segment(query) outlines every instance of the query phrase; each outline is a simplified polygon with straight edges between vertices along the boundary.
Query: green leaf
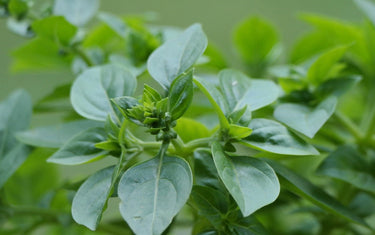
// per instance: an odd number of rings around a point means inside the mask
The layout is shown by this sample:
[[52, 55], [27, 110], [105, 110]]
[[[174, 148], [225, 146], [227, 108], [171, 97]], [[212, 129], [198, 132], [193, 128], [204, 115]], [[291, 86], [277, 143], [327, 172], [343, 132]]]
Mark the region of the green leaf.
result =
[[316, 155], [320, 153], [311, 145], [306, 142], [295, 134], [290, 131], [284, 126], [277, 122], [272, 120], [264, 119], [258, 118], [260, 119], [254, 119], [251, 121], [249, 126], [253, 131], [250, 136], [239, 142], [250, 147], [265, 151], [279, 154], [292, 155]]
[[366, 0], [354, 0], [354, 2], [357, 6], [368, 18], [372, 23], [375, 27], [375, 6], [374, 2], [373, 2]]
[[267, 160], [267, 161], [281, 178], [282, 180], [282, 185], [292, 192], [312, 202], [321, 208], [334, 214], [346, 219], [346, 220], [360, 224], [369, 227], [364, 220], [355, 214], [348, 208], [343, 205], [324, 191], [310, 182], [308, 180], [276, 162], [271, 160]]
[[21, 19], [26, 16], [27, 12], [28, 12], [28, 8], [29, 8], [26, 1], [24, 0], [10, 0], [8, 4], [8, 9], [11, 14], [12, 15], [17, 18], [20, 19]]
[[334, 67], [335, 64], [341, 59], [348, 48], [348, 46], [340, 46], [335, 48], [334, 48], [326, 52], [319, 57], [317, 59], [311, 66], [308, 71], [307, 76], [307, 78], [312, 84], [317, 85], [326, 80], [329, 78], [330, 73]]
[[153, 52], [148, 59], [147, 64], [148, 71], [153, 78], [161, 84], [164, 88], [168, 88], [174, 79], [189, 69], [203, 53], [207, 46], [207, 39], [200, 24], [194, 24], [178, 35], [178, 36], [167, 41]]
[[30, 38], [34, 36], [35, 35], [33, 31], [31, 30], [30, 25], [31, 24], [28, 20], [24, 20], [20, 21], [13, 18], [8, 18], [6, 24], [7, 28], [14, 33], [23, 37]]
[[81, 132], [74, 136], [70, 139], [55, 153], [47, 160], [49, 162], [66, 165], [75, 165], [90, 162], [96, 160], [104, 155], [108, 152], [102, 150], [95, 147], [95, 144], [106, 140], [106, 134], [103, 128], [95, 127]]
[[336, 105], [337, 101], [336, 97], [330, 96], [323, 101], [317, 106], [314, 108], [309, 107], [304, 105], [288, 103], [279, 105], [275, 110], [274, 113], [275, 118], [288, 126], [312, 139], [318, 131], [324, 124], [328, 120], [335, 110]]
[[191, 70], [185, 74], [180, 75], [180, 76], [173, 81], [170, 88], [168, 98], [169, 96], [169, 103], [168, 107], [172, 117], [172, 120], [176, 120], [182, 116], [186, 111], [189, 107], [192, 101], [193, 97], [193, 71]]
[[109, 99], [122, 96], [130, 96], [134, 93], [137, 83], [137, 81], [133, 74], [122, 67], [117, 65], [105, 65], [91, 68], [83, 72], [74, 82], [71, 89], [71, 102], [75, 110], [82, 116], [92, 120], [105, 121], [109, 113], [115, 120], [116, 115]]
[[207, 150], [199, 150], [194, 152], [194, 177], [195, 185], [206, 186], [206, 187], [218, 189], [220, 191], [225, 191], [225, 187], [224, 186], [219, 179], [219, 176], [214, 163], [211, 152]]
[[178, 213], [189, 197], [192, 187], [192, 175], [191, 170], [187, 162], [180, 158], [165, 156], [161, 158], [157, 157], [128, 169], [120, 180], [118, 187], [118, 194], [121, 200], [120, 209], [121, 214], [135, 234], [161, 234], [168, 226], [172, 221], [173, 217]]
[[124, 21], [120, 18], [114, 15], [109, 13], [101, 12], [98, 16], [100, 20], [101, 20], [106, 24], [119, 35], [124, 38], [126, 38], [127, 34], [128, 34], [129, 30]]
[[63, 16], [72, 24], [78, 26], [83, 26], [91, 20], [91, 19], [96, 13], [99, 8], [100, 0], [54, 0], [53, 13], [54, 15]]
[[65, 46], [68, 46], [70, 42], [76, 33], [78, 28], [69, 23], [64, 17], [60, 16], [49, 16], [51, 17], [44, 18], [40, 20], [34, 21], [32, 24], [32, 28], [36, 34], [40, 37], [48, 39], [58, 44], [61, 44]]
[[62, 146], [72, 137], [80, 132], [89, 128], [103, 126], [103, 123], [94, 121], [86, 120], [78, 120], [80, 121], [75, 121], [56, 125], [52, 126], [41, 127], [26, 131], [18, 132], [16, 136], [19, 141], [26, 144], [34, 146], [44, 147], [51, 148], [58, 148]]
[[4, 155], [0, 155], [0, 189], [2, 188], [4, 184], [13, 174], [21, 165], [21, 164], [25, 161], [29, 154], [29, 148], [22, 144], [17, 144], [17, 145]]
[[279, 182], [275, 173], [269, 165], [259, 159], [243, 156], [237, 156], [231, 157], [226, 154], [218, 142], [214, 142], [212, 146], [212, 152], [214, 161], [220, 177], [228, 190], [235, 200], [244, 216], [248, 216], [264, 206], [269, 204], [276, 200], [279, 194], [280, 188]]
[[114, 166], [110, 166], [99, 171], [94, 174], [87, 179], [80, 187], [74, 197], [71, 210], [73, 218], [77, 223], [85, 226], [92, 230], [96, 230], [97, 226], [101, 220], [102, 214], [106, 207], [107, 201], [110, 196], [111, 181], [114, 168]]
[[264, 227], [256, 218], [255, 216], [250, 216], [246, 217], [239, 217], [236, 221], [232, 221], [228, 226], [231, 233], [239, 235], [268, 235], [270, 234]]
[[174, 129], [180, 138], [186, 143], [195, 139], [210, 137], [210, 132], [205, 125], [193, 119], [187, 118], [182, 117], [177, 120], [177, 123]]
[[342, 95], [348, 91], [356, 85], [362, 80], [362, 77], [358, 75], [348, 75], [350, 76], [346, 76], [328, 80], [324, 82], [317, 87], [315, 91], [318, 97], [327, 97], [331, 95], [338, 97]]
[[349, 183], [360, 189], [371, 192], [375, 193], [375, 175], [373, 170], [371, 164], [365, 161], [360, 153], [354, 148], [350, 146], [341, 146], [336, 150], [329, 155], [322, 163], [317, 170], [318, 173], [324, 175], [332, 177]]
[[268, 22], [258, 17], [251, 17], [240, 23], [235, 30], [234, 35], [234, 43], [238, 52], [247, 65], [249, 66], [251, 74], [257, 76], [261, 75], [264, 71], [265, 67], [271, 63], [276, 58], [273, 52], [277, 49], [276, 46], [278, 42], [278, 37], [277, 33], [272, 25]]
[[252, 129], [248, 127], [241, 126], [233, 124], [230, 124], [229, 129], [228, 135], [229, 134], [232, 138], [241, 139], [247, 137], [252, 133]]

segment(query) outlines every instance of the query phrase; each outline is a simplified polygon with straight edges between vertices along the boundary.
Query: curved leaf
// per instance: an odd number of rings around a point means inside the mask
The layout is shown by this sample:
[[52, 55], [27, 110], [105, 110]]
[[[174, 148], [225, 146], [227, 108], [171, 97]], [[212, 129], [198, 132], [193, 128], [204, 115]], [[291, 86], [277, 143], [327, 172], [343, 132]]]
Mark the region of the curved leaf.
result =
[[100, 221], [103, 212], [104, 212], [108, 199], [110, 195], [111, 182], [114, 166], [110, 166], [97, 172], [93, 175], [88, 178], [80, 187], [75, 195], [73, 199], [72, 206], [71, 210], [73, 218], [77, 223], [85, 226], [92, 230], [95, 230]]
[[264, 206], [269, 204], [276, 200], [279, 194], [280, 188], [279, 182], [275, 173], [271, 167], [266, 163], [258, 159], [244, 156], [229, 157], [223, 150], [219, 143], [215, 142], [212, 146], [212, 152], [214, 161], [220, 177], [228, 190], [238, 205], [243, 215], [247, 216]]
[[89, 22], [96, 13], [99, 8], [100, 0], [55, 0], [53, 8], [53, 15], [59, 15], [64, 16], [69, 22], [77, 26], [82, 26]]
[[189, 197], [192, 187], [192, 175], [191, 170], [187, 162], [180, 158], [164, 156], [162, 160], [158, 157], [152, 159], [135, 166], [126, 171], [119, 183], [118, 188], [118, 194], [121, 200], [120, 211], [123, 217], [136, 234], [161, 234], [172, 221], [173, 217], [178, 213]]
[[306, 142], [295, 134], [288, 130], [286, 127], [275, 121], [266, 119], [253, 119], [250, 123], [249, 128], [253, 130], [252, 134], [241, 141], [241, 143], [257, 149], [279, 154], [294, 155], [316, 155], [320, 153], [311, 145]]
[[85, 70], [74, 82], [71, 89], [71, 102], [75, 110], [82, 116], [92, 120], [105, 121], [109, 113], [113, 119], [116, 115], [109, 99], [122, 96], [130, 96], [134, 93], [137, 83], [136, 79], [132, 73], [120, 66], [116, 65], [103, 65]]
[[178, 36], [167, 41], [153, 52], [148, 59], [147, 66], [150, 75], [165, 88], [169, 88], [172, 81], [192, 66], [195, 62], [204, 52], [207, 46], [207, 39], [200, 24], [194, 24], [178, 35]]

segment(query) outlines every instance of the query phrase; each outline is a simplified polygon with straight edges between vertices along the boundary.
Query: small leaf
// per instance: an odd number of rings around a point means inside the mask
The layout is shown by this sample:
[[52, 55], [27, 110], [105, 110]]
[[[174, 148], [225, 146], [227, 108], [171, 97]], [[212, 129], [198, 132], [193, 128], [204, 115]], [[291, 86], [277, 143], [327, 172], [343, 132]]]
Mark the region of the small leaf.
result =
[[193, 119], [187, 118], [182, 117], [177, 120], [177, 123], [174, 129], [180, 138], [186, 143], [195, 139], [210, 137], [210, 132], [205, 125]]
[[189, 197], [192, 187], [192, 174], [188, 163], [181, 158], [165, 156], [161, 158], [157, 157], [128, 169], [124, 174], [119, 183], [118, 188], [118, 195], [121, 200], [120, 211], [123, 217], [132, 229], [135, 234], [161, 234], [168, 226], [172, 221], [173, 217], [178, 213]]
[[358, 7], [368, 18], [372, 23], [375, 27], [375, 4], [373, 2], [366, 0], [354, 0], [354, 2]]
[[101, 20], [105, 23], [113, 30], [119, 35], [124, 38], [126, 38], [127, 35], [129, 30], [124, 21], [116, 16], [112, 14], [108, 13], [101, 12], [98, 17]]
[[168, 88], [174, 79], [189, 69], [203, 53], [207, 46], [207, 39], [200, 25], [198, 24], [194, 24], [178, 35], [178, 36], [167, 41], [153, 52], [148, 59], [147, 64], [148, 71], [153, 78], [161, 84], [164, 88]]
[[308, 71], [307, 76], [307, 78], [312, 84], [317, 85], [326, 80], [329, 78], [330, 72], [333, 68], [336, 63], [341, 59], [348, 48], [347, 46], [341, 46], [330, 50], [321, 55], [311, 66]]
[[103, 126], [104, 123], [87, 120], [78, 120], [80, 121], [75, 121], [56, 125], [52, 126], [41, 127], [30, 130], [19, 132], [16, 135], [17, 139], [21, 142], [29, 145], [50, 148], [58, 148], [62, 146], [72, 137], [80, 132], [89, 128]]
[[37, 35], [44, 38], [48, 39], [58, 44], [61, 44], [65, 46], [68, 46], [71, 40], [77, 32], [77, 27], [69, 23], [64, 17], [58, 16], [49, 16], [51, 17], [44, 18], [40, 20], [34, 21], [32, 25], [32, 28]]
[[106, 134], [103, 128], [91, 128], [87, 130], [81, 132], [74, 136], [67, 142], [55, 153], [46, 161], [59, 164], [70, 165], [74, 165], [81, 164], [93, 161], [105, 155], [107, 152], [102, 150], [95, 147], [95, 144], [106, 140]]
[[107, 201], [110, 196], [111, 181], [114, 168], [114, 166], [110, 166], [99, 171], [94, 174], [87, 179], [80, 187], [74, 197], [71, 210], [73, 218], [77, 223], [85, 226], [92, 230], [96, 230], [97, 226], [101, 220], [102, 214], [106, 207]]
[[100, 0], [54, 0], [53, 13], [54, 15], [63, 16], [72, 24], [78, 26], [83, 26], [91, 20], [91, 19], [96, 13], [99, 8]]
[[247, 137], [252, 133], [252, 129], [248, 127], [241, 126], [233, 124], [230, 124], [229, 129], [229, 133], [228, 133], [232, 138], [241, 139]]
[[275, 121], [266, 119], [253, 119], [250, 123], [249, 127], [254, 131], [251, 134], [251, 135], [239, 142], [250, 147], [265, 151], [279, 154], [292, 155], [316, 155], [320, 153], [311, 145], [306, 142], [295, 134], [288, 130], [286, 127]]
[[116, 115], [111, 104], [110, 99], [112, 98], [129, 95], [128, 96], [133, 94], [137, 85], [137, 81], [133, 74], [126, 70], [122, 67], [117, 65], [105, 65], [91, 68], [83, 72], [74, 82], [71, 89], [71, 102], [75, 110], [81, 115], [89, 119], [100, 121], [105, 121], [109, 113], [115, 120]]
[[220, 177], [228, 190], [238, 205], [244, 217], [253, 213], [257, 210], [275, 201], [279, 194], [280, 188], [279, 182], [275, 173], [269, 165], [259, 159], [243, 156], [239, 156], [231, 157], [226, 154], [218, 142], [214, 142], [212, 146], [212, 152], [214, 161]]
[[21, 19], [26, 16], [27, 13], [29, 9], [27, 8], [29, 8], [26, 1], [24, 0], [10, 0], [8, 4], [8, 9], [9, 11], [15, 18], [20, 19]]
[[183, 74], [174, 80], [171, 85], [169, 92], [169, 112], [170, 112], [172, 116], [172, 120], [176, 120], [182, 116], [189, 107], [192, 101], [193, 97], [193, 72], [192, 70], [184, 74]]
[[363, 157], [357, 150], [350, 146], [341, 146], [336, 150], [329, 155], [322, 163], [317, 170], [318, 173], [324, 175], [332, 177], [349, 183], [360, 189], [371, 192], [375, 193], [375, 175], [372, 168], [370, 163], [366, 162]]
[[332, 213], [348, 220], [368, 227], [367, 223], [363, 219], [359, 217], [355, 214], [348, 208], [343, 205], [320, 188], [314, 185], [306, 179], [287, 168], [272, 160], [267, 160], [267, 161], [281, 178], [283, 180], [282, 185], [292, 192], [312, 202], [321, 208]]
[[288, 126], [312, 139], [315, 135], [324, 124], [328, 120], [335, 110], [336, 105], [337, 101], [336, 97], [330, 96], [322, 102], [315, 108], [311, 108], [304, 105], [288, 103], [279, 105], [275, 110], [274, 113], [275, 118]]

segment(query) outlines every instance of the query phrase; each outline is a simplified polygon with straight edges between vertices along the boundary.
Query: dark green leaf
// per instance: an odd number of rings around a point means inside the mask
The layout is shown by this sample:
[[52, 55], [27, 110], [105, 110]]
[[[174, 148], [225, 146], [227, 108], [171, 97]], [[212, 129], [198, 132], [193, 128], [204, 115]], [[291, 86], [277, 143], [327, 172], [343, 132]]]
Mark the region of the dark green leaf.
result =
[[306, 142], [295, 134], [288, 130], [286, 127], [275, 121], [266, 119], [253, 119], [250, 123], [249, 127], [253, 130], [252, 134], [248, 137], [242, 140], [241, 143], [256, 149], [263, 150], [269, 152], [280, 154], [291, 155], [316, 155], [320, 153], [311, 145]]
[[189, 197], [192, 187], [192, 174], [188, 163], [181, 158], [164, 156], [161, 161], [160, 156], [135, 166], [126, 171], [119, 183], [118, 190], [118, 194], [121, 200], [120, 211], [122, 215], [132, 229], [137, 234], [161, 234], [172, 221], [173, 217], [178, 213]]
[[78, 26], [82, 26], [89, 22], [96, 13], [99, 8], [100, 0], [54, 0], [53, 13], [54, 15], [63, 16], [72, 24]]
[[114, 168], [114, 166], [110, 166], [97, 172], [88, 178], [80, 187], [74, 197], [71, 210], [73, 218], [77, 223], [85, 226], [92, 230], [96, 230], [97, 227], [101, 219], [103, 213], [106, 207], [107, 201], [110, 196], [111, 181]]
[[75, 165], [90, 162], [104, 156], [107, 152], [102, 150], [95, 147], [95, 144], [106, 140], [106, 134], [103, 128], [91, 128], [87, 130], [81, 132], [74, 136], [70, 139], [55, 153], [46, 161], [59, 164], [70, 165]]
[[243, 215], [247, 216], [253, 213], [257, 210], [275, 201], [279, 194], [280, 188], [279, 182], [275, 173], [269, 165], [259, 159], [242, 156], [237, 156], [231, 157], [226, 154], [218, 142], [214, 142], [212, 146], [212, 152], [214, 161], [220, 177], [228, 190], [238, 205]]
[[152, 77], [161, 84], [164, 88], [168, 88], [174, 79], [190, 68], [203, 53], [207, 46], [207, 39], [200, 25], [198, 23], [191, 26], [178, 36], [165, 42], [165, 43], [154, 51], [150, 56], [147, 63], [148, 70]]
[[354, 148], [350, 146], [341, 146], [336, 150], [329, 155], [322, 163], [317, 170], [319, 174], [329, 176], [337, 179], [342, 180], [351, 184], [358, 188], [375, 193], [375, 176], [374, 171], [369, 163], [364, 160], [362, 155]]
[[279, 105], [275, 110], [274, 113], [275, 118], [288, 126], [312, 139], [315, 135], [324, 124], [328, 120], [335, 110], [337, 101], [336, 97], [330, 96], [314, 108], [299, 104], [288, 103]]
[[8, 9], [11, 14], [15, 17], [19, 19], [21, 19], [25, 16], [26, 16], [29, 7], [28, 6], [26, 0], [10, 0], [8, 4]]
[[101, 121], [105, 121], [108, 115], [115, 119], [116, 115], [109, 99], [126, 95], [131, 95], [134, 93], [137, 83], [137, 81], [133, 74], [126, 70], [122, 67], [117, 65], [105, 65], [88, 69], [81, 74], [73, 83], [71, 91], [71, 102], [75, 110], [81, 115], [89, 119]]
[[242, 235], [269, 235], [269, 234], [262, 224], [253, 216], [250, 216], [246, 217], [241, 217], [236, 221], [231, 222], [229, 225], [229, 229], [233, 234]]
[[169, 92], [169, 112], [171, 113], [172, 119], [172, 120], [176, 120], [182, 116], [191, 104], [193, 97], [193, 72], [192, 70], [184, 74], [181, 75], [172, 82]]
[[351, 76], [346, 76], [328, 80], [321, 84], [317, 88], [315, 91], [318, 97], [322, 97], [324, 98], [331, 95], [338, 97], [342, 95], [346, 92], [352, 88], [361, 81], [362, 77], [358, 75], [353, 75]]
[[194, 152], [194, 176], [195, 184], [197, 185], [204, 186], [217, 189], [224, 192], [225, 188], [219, 180], [219, 176], [214, 163], [211, 153], [207, 150], [199, 150]]
[[52, 126], [41, 127], [17, 133], [16, 137], [20, 141], [24, 143], [29, 145], [42, 147], [53, 148], [58, 148], [62, 146], [72, 137], [80, 132], [89, 128], [103, 126], [103, 123], [94, 121], [86, 120], [78, 120], [80, 121], [75, 121], [67, 123], [60, 124]]

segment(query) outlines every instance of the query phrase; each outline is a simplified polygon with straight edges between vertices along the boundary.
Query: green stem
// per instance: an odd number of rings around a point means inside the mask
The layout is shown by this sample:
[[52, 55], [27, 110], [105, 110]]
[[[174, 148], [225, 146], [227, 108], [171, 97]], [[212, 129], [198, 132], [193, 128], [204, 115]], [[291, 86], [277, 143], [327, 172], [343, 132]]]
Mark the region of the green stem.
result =
[[80, 48], [75, 46], [76, 47], [72, 47], [73, 52], [79, 56], [87, 65], [87, 66], [91, 67], [95, 65], [94, 64], [92, 60], [90, 58], [85, 52], [85, 51]]
[[358, 126], [354, 123], [353, 123], [351, 119], [341, 113], [342, 112], [336, 111], [334, 114], [335, 118], [354, 136], [357, 141], [361, 141], [363, 138], [363, 134], [360, 130]]
[[191, 152], [198, 148], [202, 147], [206, 147], [210, 145], [208, 144], [213, 141], [213, 139], [212, 137], [209, 137], [205, 138], [201, 138], [193, 140], [189, 142], [185, 145], [185, 148], [189, 150]]

